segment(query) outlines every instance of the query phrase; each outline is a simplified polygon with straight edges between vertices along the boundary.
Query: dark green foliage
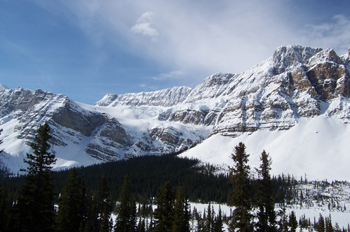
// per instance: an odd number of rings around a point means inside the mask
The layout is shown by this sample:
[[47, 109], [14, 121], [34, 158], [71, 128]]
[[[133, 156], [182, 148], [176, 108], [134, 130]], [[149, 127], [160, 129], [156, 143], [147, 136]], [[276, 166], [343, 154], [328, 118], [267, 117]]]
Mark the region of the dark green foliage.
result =
[[223, 223], [222, 214], [221, 207], [219, 207], [219, 211], [218, 214], [215, 219], [214, 223], [213, 232], [222, 232], [223, 230]]
[[77, 173], [77, 169], [73, 168], [70, 172], [65, 188], [62, 194], [61, 199], [59, 206], [57, 228], [58, 226], [58, 232], [63, 232], [67, 231], [78, 232], [82, 224], [84, 224], [84, 213], [85, 207], [84, 209], [85, 192], [84, 187], [80, 178]]
[[231, 222], [229, 226], [231, 231], [235, 231], [237, 229], [244, 232], [253, 231], [252, 217], [251, 213], [252, 205], [252, 200], [249, 194], [251, 191], [249, 177], [250, 172], [250, 168], [248, 164], [248, 159], [249, 155], [245, 152], [245, 146], [243, 143], [239, 143], [234, 149], [234, 152], [231, 156], [234, 162], [234, 166], [230, 169], [230, 180], [229, 180], [233, 187], [231, 192], [229, 194], [229, 203], [230, 203], [237, 207], [234, 209], [233, 216]]
[[264, 151], [263, 151], [260, 158], [261, 162], [259, 169], [257, 169], [260, 178], [257, 184], [256, 204], [258, 209], [257, 215], [258, 221], [256, 224], [256, 230], [263, 232], [268, 231], [272, 232], [276, 231], [276, 216], [274, 208], [275, 204], [273, 200], [273, 188], [270, 173], [272, 161], [269, 155]]
[[[167, 181], [186, 187], [187, 196], [190, 201], [198, 201], [205, 202], [214, 201], [220, 203], [227, 203], [227, 195], [230, 190], [228, 182], [229, 178], [227, 174], [214, 175], [212, 172], [213, 167], [207, 165], [199, 167], [199, 160], [180, 158], [175, 155], [164, 155], [162, 156], [150, 156], [136, 157], [131, 159], [78, 168], [78, 173], [84, 183], [86, 188], [93, 193], [97, 192], [101, 176], [106, 172], [106, 180], [110, 190], [111, 200], [116, 201], [119, 197], [124, 176], [127, 175], [133, 180], [132, 191], [136, 200], [148, 199], [155, 196], [159, 187]], [[273, 195], [274, 202], [279, 203], [284, 203], [288, 192], [292, 195], [291, 191], [295, 182], [291, 176], [281, 175], [282, 176], [272, 177]], [[69, 170], [53, 173], [55, 190], [57, 193], [62, 192], [69, 174]], [[6, 178], [4, 182], [15, 194], [16, 197], [18, 190], [24, 183], [24, 177], [19, 177], [15, 178]], [[256, 187], [255, 180], [250, 180], [252, 188], [248, 194], [253, 199], [255, 193], [257, 192]]]
[[325, 221], [323, 216], [322, 215], [321, 213], [319, 216], [318, 222], [314, 224], [314, 229], [318, 232], [325, 232]]
[[11, 221], [13, 202], [13, 193], [9, 192], [7, 188], [6, 187], [2, 187], [1, 189], [0, 187], [0, 232], [8, 231], [7, 229], [12, 220]]
[[[200, 198], [203, 202], [214, 201], [222, 203], [226, 203], [227, 199], [227, 192], [230, 190], [227, 182], [228, 179], [226, 174], [215, 175], [207, 171], [207, 167], [201, 167], [198, 160], [184, 158], [180, 158], [175, 154], [170, 155], [134, 157], [130, 159], [106, 163], [85, 167], [79, 168], [78, 172], [86, 186], [86, 188], [92, 191], [96, 191], [98, 187], [99, 178], [104, 172], [106, 175], [106, 180], [110, 189], [112, 200], [117, 200], [120, 194], [123, 183], [123, 179], [127, 174], [132, 182], [132, 189], [135, 199], [139, 202], [140, 198], [145, 198], [155, 197], [159, 187], [168, 181], [187, 187], [188, 197], [190, 201], [196, 201]], [[57, 192], [61, 192], [68, 175], [68, 171], [64, 171], [55, 173], [54, 184]]]
[[206, 217], [204, 223], [204, 231], [207, 232], [211, 232], [213, 228], [214, 220], [213, 215], [214, 217], [214, 211], [211, 207], [211, 203], [208, 204], [208, 205]]
[[325, 220], [325, 228], [326, 232], [332, 232], [334, 231], [331, 218], [331, 215], [328, 216], [330, 217], [326, 217]]
[[103, 174], [98, 188], [97, 197], [97, 205], [96, 210], [97, 208], [98, 221], [97, 231], [104, 232], [104, 231], [108, 232], [110, 228], [109, 221], [112, 209], [112, 202], [110, 199], [110, 190], [107, 183], [106, 179], [105, 174]]
[[180, 185], [177, 190], [176, 198], [175, 201], [173, 223], [173, 231], [175, 232], [179, 231], [184, 232], [189, 232], [190, 230], [190, 224], [189, 226], [190, 217], [189, 208], [190, 206], [186, 197], [185, 198], [184, 190], [183, 190]]
[[117, 232], [130, 232], [135, 231], [136, 225], [136, 206], [134, 198], [133, 200], [131, 188], [128, 176], [125, 176], [124, 181], [122, 188], [121, 194], [119, 200], [119, 204], [117, 207], [117, 212], [118, 214], [114, 231]]
[[296, 230], [298, 226], [298, 223], [294, 212], [293, 210], [289, 216], [289, 222], [290, 232], [296, 232]]
[[172, 230], [174, 220], [173, 216], [174, 212], [174, 194], [171, 187], [170, 182], [166, 182], [158, 191], [157, 195], [156, 202], [157, 207], [154, 214], [155, 224], [155, 231], [158, 232], [171, 232]]
[[27, 171], [26, 181], [18, 199], [18, 203], [15, 207], [16, 218], [18, 223], [16, 224], [14, 229], [18, 229], [21, 231], [34, 231], [38, 232], [43, 231], [44, 232], [54, 231], [55, 227], [55, 217], [54, 202], [55, 198], [54, 189], [52, 182], [51, 169], [56, 160], [55, 155], [49, 152], [50, 146], [48, 142], [51, 137], [49, 133], [50, 129], [46, 122], [44, 125], [40, 126], [34, 139], [34, 142], [30, 145], [33, 150], [33, 154], [27, 154], [27, 158], [23, 161], [28, 164]]

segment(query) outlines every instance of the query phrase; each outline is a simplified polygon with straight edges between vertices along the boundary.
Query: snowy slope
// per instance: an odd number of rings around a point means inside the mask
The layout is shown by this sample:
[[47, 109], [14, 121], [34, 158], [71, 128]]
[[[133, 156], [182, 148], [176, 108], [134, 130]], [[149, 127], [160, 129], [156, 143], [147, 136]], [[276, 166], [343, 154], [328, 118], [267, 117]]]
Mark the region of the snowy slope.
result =
[[[52, 147], [58, 159], [56, 168], [69, 167], [75, 165], [85, 165], [149, 154], [162, 154], [186, 150], [185, 156], [197, 157], [204, 161], [221, 164], [230, 164], [229, 154], [238, 142], [245, 142], [253, 165], [257, 166], [259, 160], [258, 156], [264, 149], [272, 155], [274, 162], [273, 170], [276, 174], [286, 172], [297, 175], [307, 174], [317, 179], [348, 179], [348, 173], [344, 165], [349, 159], [346, 152], [350, 148], [346, 140], [349, 133], [348, 124], [350, 120], [350, 87], [349, 54], [339, 56], [331, 49], [311, 48], [293, 45], [280, 47], [268, 58], [245, 72], [238, 74], [213, 74], [193, 89], [186, 87], [177, 87], [151, 92], [133, 93], [120, 95], [108, 94], [93, 106], [71, 101], [68, 97], [39, 90], [33, 91], [21, 88], [9, 89], [0, 85], [0, 128], [5, 129], [0, 136], [4, 141], [0, 148], [6, 150], [1, 160], [15, 173], [23, 164], [22, 160], [30, 149], [28, 145], [33, 137], [37, 126], [47, 121], [51, 127], [53, 134]], [[332, 171], [329, 164], [337, 166], [337, 172]]]
[[262, 130], [251, 133], [246, 133], [235, 138], [219, 135], [212, 136], [199, 145], [181, 154], [184, 157], [194, 157], [206, 162], [222, 165], [234, 165], [230, 156], [235, 146], [242, 141], [246, 146], [252, 168], [258, 168], [260, 163], [260, 156], [263, 150], [267, 151], [271, 156], [273, 161], [272, 168], [272, 174], [276, 175], [284, 173], [293, 174], [297, 179], [301, 176], [307, 175], [310, 180], [345, 180], [350, 181], [350, 171], [348, 167], [350, 160], [349, 152], [350, 148], [349, 138], [350, 134], [350, 125], [344, 124], [341, 120], [329, 118], [322, 115], [313, 118], [305, 119], [299, 119], [297, 124], [289, 130], [275, 131]]

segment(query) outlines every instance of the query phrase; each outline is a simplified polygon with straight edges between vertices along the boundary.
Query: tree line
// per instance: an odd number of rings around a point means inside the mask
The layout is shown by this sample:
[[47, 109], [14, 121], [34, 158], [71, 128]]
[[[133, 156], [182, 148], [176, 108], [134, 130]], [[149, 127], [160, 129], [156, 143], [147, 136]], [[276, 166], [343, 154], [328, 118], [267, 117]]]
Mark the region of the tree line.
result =
[[[149, 176], [137, 172], [133, 178], [138, 186], [145, 182], [148, 189], [147, 194], [142, 194], [143, 187], [134, 189], [129, 177], [125, 172], [129, 166], [127, 161], [122, 161], [120, 169], [114, 169], [119, 177], [124, 176], [122, 183], [118, 183], [119, 188], [113, 191], [113, 175], [109, 174], [113, 168], [112, 164], [95, 165], [88, 168], [74, 168], [68, 171], [56, 173], [52, 172], [52, 166], [56, 160], [55, 156], [50, 151], [50, 146], [48, 142], [51, 138], [49, 126], [45, 123], [39, 128], [32, 144], [33, 154], [27, 154], [25, 161], [28, 165], [25, 177], [17, 178], [21, 184], [17, 193], [7, 190], [4, 185], [0, 185], [0, 231], [53, 231], [57, 232], [70, 231], [88, 232], [133, 231], [201, 231], [210, 232], [223, 231], [224, 226], [228, 227], [229, 231], [295, 231], [298, 226], [298, 222], [294, 213], [287, 215], [284, 210], [276, 211], [274, 207], [277, 201], [286, 202], [292, 198], [291, 186], [295, 183], [293, 178], [282, 176], [275, 178], [270, 175], [272, 160], [268, 153], [263, 151], [260, 158], [262, 164], [256, 169], [259, 179], [252, 179], [250, 175], [249, 156], [243, 143], [238, 144], [231, 155], [234, 165], [230, 170], [229, 174], [216, 175], [210, 166], [198, 166], [198, 160], [180, 159], [175, 155], [165, 156], [172, 163], [167, 171], [167, 162], [160, 164], [163, 160], [158, 157], [151, 157], [151, 161], [156, 161], [156, 166], [160, 166], [176, 178], [171, 181], [179, 181], [176, 186], [165, 180], [171, 176], [155, 171], [153, 178], [159, 178], [163, 184], [158, 185], [156, 192], [148, 180]], [[189, 203], [190, 196], [197, 189], [202, 187], [206, 193], [206, 189], [214, 188], [218, 191], [226, 192], [227, 203], [235, 207], [230, 215], [222, 215], [221, 208], [217, 214], [209, 204], [208, 209], [201, 214], [195, 209], [191, 211]], [[332, 227], [334, 231], [340, 231], [337, 226], [333, 227], [328, 217], [323, 225], [321, 218], [313, 223], [304, 218], [299, 218], [299, 224], [300, 228], [312, 228], [318, 231], [328, 231]], [[223, 203], [221, 195], [215, 195], [215, 190], [206, 196], [209, 202], [216, 197]], [[177, 167], [176, 162], [187, 167], [178, 172], [170, 168]], [[137, 159], [132, 159], [132, 165], [148, 165], [144, 162], [137, 163]], [[226, 182], [226, 188], [220, 188], [225, 184], [215, 185], [216, 182]], [[94, 181], [83, 180], [92, 176]], [[54, 175], [59, 181], [54, 185]], [[111, 216], [113, 212], [116, 217], [113, 221]], [[59, 195], [55, 194], [55, 190], [59, 189]], [[146, 158], [138, 158], [143, 162]], [[101, 176], [97, 182], [96, 176]], [[198, 200], [198, 195], [192, 195]], [[102, 170], [104, 174], [98, 175]]]

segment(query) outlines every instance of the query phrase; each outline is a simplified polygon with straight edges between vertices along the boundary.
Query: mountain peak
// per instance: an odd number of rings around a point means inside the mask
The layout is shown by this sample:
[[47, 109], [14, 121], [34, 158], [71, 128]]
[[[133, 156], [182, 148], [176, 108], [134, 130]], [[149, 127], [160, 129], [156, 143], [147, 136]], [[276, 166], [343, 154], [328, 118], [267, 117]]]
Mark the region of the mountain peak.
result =
[[275, 74], [279, 74], [286, 71], [290, 70], [298, 65], [307, 63], [309, 59], [319, 52], [323, 50], [322, 48], [317, 48], [305, 47], [298, 45], [290, 45], [288, 46], [282, 46], [276, 49], [272, 56], [273, 65], [275, 69]]
[[146, 106], [144, 105], [153, 106], [172, 106], [184, 101], [188, 95], [192, 90], [192, 88], [183, 86], [169, 88], [150, 92], [130, 93], [122, 94], [118, 95], [112, 94], [108, 94], [101, 100], [94, 104], [96, 105], [101, 106], [115, 106], [119, 105], [130, 106]]
[[[71, 160], [86, 164], [101, 161], [106, 161], [147, 154], [165, 154], [190, 148], [206, 139], [211, 135], [223, 135], [233, 137], [255, 133], [273, 131], [286, 131], [296, 126], [302, 118], [326, 117], [331, 120], [350, 123], [350, 90], [349, 55], [339, 57], [333, 49], [310, 48], [296, 45], [278, 47], [271, 57], [244, 72], [238, 74], [224, 73], [216, 73], [208, 77], [193, 89], [183, 86], [148, 92], [117, 94], [107, 94], [93, 106], [73, 102], [66, 97], [39, 90], [33, 91], [20, 88], [6, 90], [0, 85], [0, 123], [4, 130], [1, 136], [5, 144], [27, 144], [33, 136], [38, 125], [48, 120], [53, 130], [53, 143], [60, 162], [71, 163]], [[7, 147], [3, 147], [8, 154], [19, 155]], [[27, 150], [21, 147], [22, 154]]]
[[8, 87], [1, 84], [0, 85], [0, 90], [10, 89]]

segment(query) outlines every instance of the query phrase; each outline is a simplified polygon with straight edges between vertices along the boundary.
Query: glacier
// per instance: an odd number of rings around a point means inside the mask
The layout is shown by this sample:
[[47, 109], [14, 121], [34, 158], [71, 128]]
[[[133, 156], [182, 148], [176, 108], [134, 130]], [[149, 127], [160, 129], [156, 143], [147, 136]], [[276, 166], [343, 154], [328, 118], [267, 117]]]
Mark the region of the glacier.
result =
[[72, 101], [68, 97], [39, 90], [34, 91], [21, 88], [11, 89], [0, 85], [0, 127], [3, 131], [0, 137], [4, 142], [0, 148], [5, 150], [0, 159], [13, 173], [24, 167], [23, 159], [26, 153], [31, 152], [28, 145], [35, 134], [38, 125], [48, 121], [54, 135], [51, 144], [58, 160], [54, 168], [58, 169], [122, 159], [143, 155], [153, 154], [158, 155], [183, 151], [182, 156], [195, 157], [203, 161], [225, 166], [231, 166], [230, 154], [234, 146], [240, 142], [246, 143], [252, 166], [257, 167], [262, 150], [266, 150], [273, 158], [273, 174], [288, 173], [298, 176], [307, 175], [315, 179], [325, 179], [350, 180], [350, 174], [345, 164], [349, 161], [349, 144], [346, 139], [349, 135], [350, 107], [350, 52], [339, 57], [333, 49], [312, 48], [295, 45], [278, 47], [270, 57], [245, 72], [237, 74], [227, 73], [217, 73], [205, 78], [203, 82], [194, 88], [182, 86], [151, 92], [120, 94], [107, 94], [99, 101], [92, 105]]

